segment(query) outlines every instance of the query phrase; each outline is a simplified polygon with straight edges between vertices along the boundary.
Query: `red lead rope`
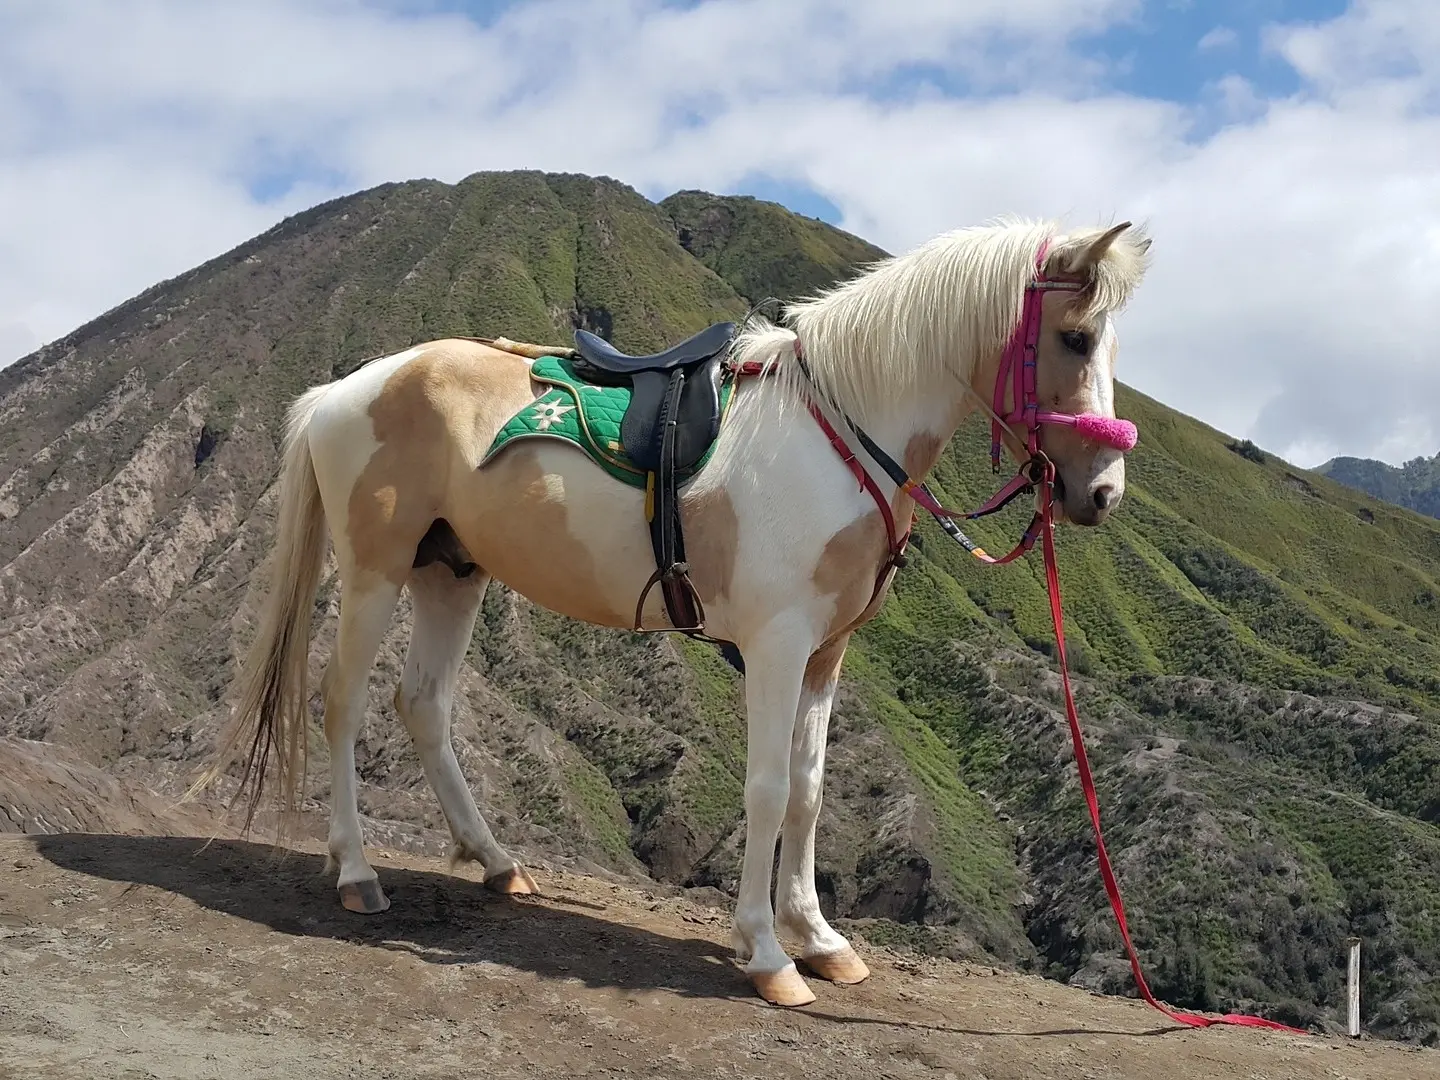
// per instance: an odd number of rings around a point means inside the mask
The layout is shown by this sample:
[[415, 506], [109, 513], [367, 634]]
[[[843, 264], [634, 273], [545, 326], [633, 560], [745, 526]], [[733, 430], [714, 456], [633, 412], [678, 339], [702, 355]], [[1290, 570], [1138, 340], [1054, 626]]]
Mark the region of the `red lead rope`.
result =
[[[1036, 483], [1041, 492], [1041, 508], [1015, 549], [1001, 559], [990, 556], [960, 531], [953, 519], [978, 517], [996, 510], [1029, 487], [1017, 478], [977, 512], [963, 513], [945, 509], [930, 494], [924, 484], [911, 481], [892, 460], [887, 469], [899, 487], [927, 509], [947, 533], [981, 561], [993, 566], [1007, 563], [1029, 552], [1038, 532], [1042, 538], [1047, 587], [1068, 720], [1079, 775], [1092, 823], [1102, 877], [1128, 956], [1137, 987], [1146, 1002], [1178, 1024], [1201, 1028], [1219, 1024], [1268, 1029], [1303, 1035], [1309, 1032], [1260, 1017], [1232, 1014], [1212, 1018], [1173, 1010], [1156, 1000], [1144, 978], [1130, 935], [1120, 893], [1104, 844], [1097, 796], [1085, 749], [1070, 681], [1064, 641], [1062, 600], [1053, 540], [1053, 503], [1054, 464], [1038, 454], [1043, 471]], [[890, 504], [841, 436], [812, 401], [809, 410], [863, 489], [869, 492], [884, 517], [891, 555], [877, 579], [871, 605], [880, 597], [890, 570], [902, 564], [910, 530], [898, 538]], [[751, 362], [735, 366], [736, 375], [757, 375], [766, 370], [762, 364]], [[866, 440], [868, 452], [883, 458], [883, 451]], [[1038, 453], [1038, 443], [1032, 434], [1031, 453]], [[797, 340], [796, 355], [801, 356]]]
[[1172, 1010], [1155, 999], [1144, 978], [1129, 932], [1122, 899], [1104, 844], [1095, 785], [1088, 762], [1071, 686], [1065, 649], [1060, 585], [1054, 548], [1051, 502], [1053, 496], [1051, 476], [1042, 481], [1042, 538], [1047, 590], [1052, 618], [1067, 715], [1079, 776], [1093, 826], [1101, 874], [1127, 953], [1136, 985], [1145, 1001], [1171, 1019], [1186, 1026], [1203, 1028], [1218, 1024], [1263, 1028], [1304, 1035], [1309, 1032], [1256, 1016], [1230, 1014], [1213, 1018]]

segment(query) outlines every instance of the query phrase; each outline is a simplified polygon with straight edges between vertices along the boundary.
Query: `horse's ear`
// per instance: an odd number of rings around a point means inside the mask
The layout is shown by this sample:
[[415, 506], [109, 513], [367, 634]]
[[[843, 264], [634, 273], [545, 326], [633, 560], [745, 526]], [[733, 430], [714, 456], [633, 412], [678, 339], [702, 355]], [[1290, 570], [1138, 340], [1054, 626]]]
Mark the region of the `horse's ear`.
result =
[[[1062, 245], [1053, 253], [1064, 273], [1085, 277], [1093, 277], [1095, 270], [1106, 257], [1119, 237], [1133, 226], [1131, 221], [1125, 221], [1110, 228], [1088, 241], [1077, 238]], [[1142, 237], [1131, 244], [1135, 255], [1143, 257], [1148, 250], [1151, 242], [1149, 237]]]
[[1109, 229], [1096, 238], [1079, 253], [1075, 260], [1076, 269], [1090, 270], [1097, 265], [1105, 256], [1116, 239], [1126, 230], [1132, 227], [1132, 222], [1125, 221]]

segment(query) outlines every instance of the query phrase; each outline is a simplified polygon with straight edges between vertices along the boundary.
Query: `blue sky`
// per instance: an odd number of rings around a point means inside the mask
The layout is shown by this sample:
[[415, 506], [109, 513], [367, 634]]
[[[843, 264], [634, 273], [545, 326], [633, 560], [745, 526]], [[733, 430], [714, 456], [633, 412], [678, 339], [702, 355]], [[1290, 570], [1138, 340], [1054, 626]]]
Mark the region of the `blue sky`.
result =
[[1440, 309], [1440, 10], [1438, 0], [928, 0], [842, 6], [826, 0], [527, 0], [502, 4], [464, 0], [69, 0], [64, 4], [0, 5], [0, 200], [26, 212], [0, 215], [0, 365], [317, 202], [384, 182], [426, 177], [453, 183], [478, 170], [524, 168], [612, 175], [654, 199], [684, 187], [759, 195], [901, 251], [943, 230], [1009, 213], [1083, 223], [1141, 220], [1155, 236], [1154, 268], [1122, 319], [1121, 378], [1152, 396], [1307, 466], [1342, 452], [1399, 461], [1440, 447], [1440, 369], [1411, 328], [1415, 312]]
[[1201, 101], [1208, 87], [1227, 75], [1240, 74], [1254, 84], [1259, 93], [1267, 97], [1290, 95], [1301, 89], [1301, 81], [1287, 62], [1264, 47], [1263, 30], [1276, 23], [1325, 22], [1342, 14], [1347, 5], [1343, 0], [1163, 0], [1146, 5], [1136, 20], [1112, 27], [1093, 38], [1093, 47], [1115, 64], [1109, 85], [1122, 92], [1181, 101]]

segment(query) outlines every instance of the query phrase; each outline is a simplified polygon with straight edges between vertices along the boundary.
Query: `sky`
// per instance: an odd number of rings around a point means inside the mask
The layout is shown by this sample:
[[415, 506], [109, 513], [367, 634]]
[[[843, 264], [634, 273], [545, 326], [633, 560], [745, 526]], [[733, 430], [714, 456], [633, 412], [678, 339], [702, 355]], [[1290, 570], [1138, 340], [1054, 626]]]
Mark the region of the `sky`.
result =
[[1432, 0], [916, 0], [844, 3], [797, 0], [3, 0], [0, 24], [0, 365], [12, 361], [155, 283], [215, 256], [313, 203], [385, 182], [427, 177], [452, 183], [477, 170], [531, 168], [614, 176], [654, 199], [686, 187], [771, 198], [900, 253], [941, 231], [1010, 214], [1056, 218], [1069, 225], [1143, 221], [1154, 236], [1153, 269], [1121, 319], [1120, 378], [1163, 402], [1307, 467], [1343, 453], [1397, 462], [1440, 451], [1440, 367], [1433, 323], [1440, 311], [1440, 2]]

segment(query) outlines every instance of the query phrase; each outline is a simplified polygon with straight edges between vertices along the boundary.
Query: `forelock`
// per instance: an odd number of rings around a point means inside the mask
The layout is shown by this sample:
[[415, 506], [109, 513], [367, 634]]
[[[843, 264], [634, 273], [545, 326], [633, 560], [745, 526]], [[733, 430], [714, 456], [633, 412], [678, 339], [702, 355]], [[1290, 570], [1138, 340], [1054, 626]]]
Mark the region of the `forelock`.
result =
[[[1143, 226], [1132, 226], [1116, 237], [1098, 262], [1088, 272], [1086, 285], [1073, 296], [1072, 311], [1080, 318], [1093, 319], [1103, 312], [1117, 312], [1124, 308], [1143, 280], [1149, 266], [1150, 240]], [[1045, 263], [1050, 274], [1072, 274], [1077, 272], [1077, 264], [1091, 243], [1107, 230], [1103, 228], [1093, 228], [1067, 235], [1053, 250]]]

